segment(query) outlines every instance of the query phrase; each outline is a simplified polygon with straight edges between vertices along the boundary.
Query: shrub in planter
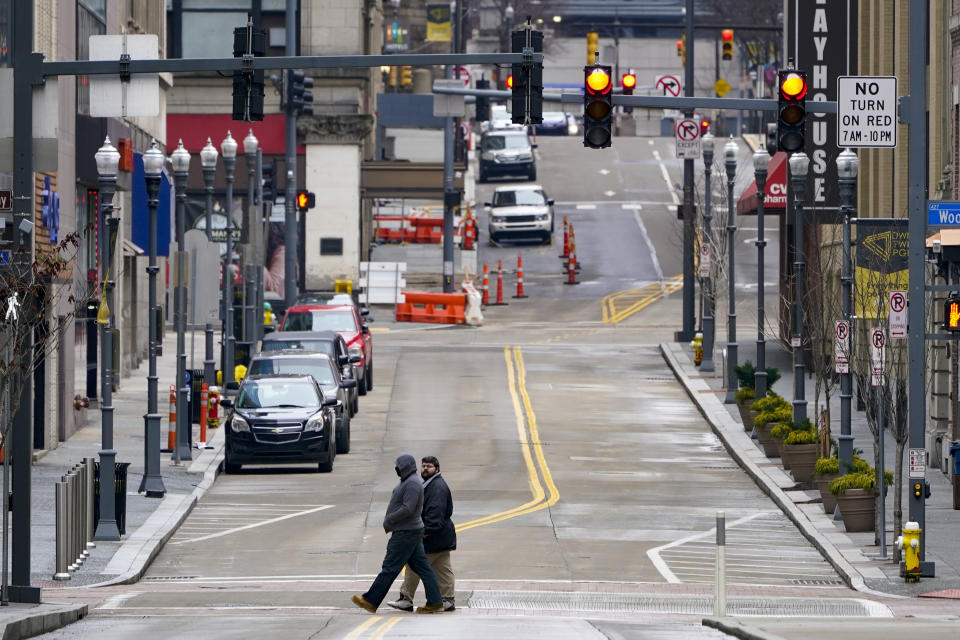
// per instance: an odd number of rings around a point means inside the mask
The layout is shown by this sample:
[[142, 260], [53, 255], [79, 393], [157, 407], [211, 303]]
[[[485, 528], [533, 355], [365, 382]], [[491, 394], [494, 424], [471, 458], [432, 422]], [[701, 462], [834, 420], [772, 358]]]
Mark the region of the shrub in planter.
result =
[[[874, 507], [877, 488], [876, 483], [875, 471], [868, 467], [867, 471], [849, 473], [834, 479], [829, 486], [830, 492], [836, 497], [847, 531], [852, 532], [872, 531], [874, 527]], [[893, 476], [892, 472], [884, 472], [884, 485], [892, 484]]]
[[[814, 478], [820, 492], [825, 513], [832, 514], [837, 506], [836, 497], [829, 491], [829, 486], [832, 481], [840, 476], [839, 461], [836, 456], [817, 459], [814, 465]], [[853, 472], [859, 472], [869, 471], [870, 467], [864, 460], [854, 456], [853, 461]]]
[[812, 479], [815, 465], [817, 459], [819, 439], [817, 432], [812, 428], [812, 424], [808, 424], [810, 428], [794, 429], [784, 438], [782, 446], [782, 456], [785, 468], [789, 463], [789, 469], [797, 482], [806, 483]]
[[[734, 372], [737, 378], [740, 387], [754, 387], [755, 383], [756, 366], [750, 360], [746, 360], [742, 365], [738, 365], [734, 367]], [[781, 376], [779, 370], [775, 367], [766, 367], [767, 378], [766, 382], [768, 391], [770, 390], [775, 382], [779, 380]]]
[[759, 413], [767, 412], [783, 408], [790, 410], [792, 406], [786, 400], [772, 392], [770, 392], [766, 397], [755, 400], [751, 406], [750, 404], [750, 409]]
[[753, 418], [755, 414], [750, 408], [754, 401], [755, 392], [752, 386], [743, 386], [736, 392], [735, 397], [739, 413], [745, 430], [749, 431], [753, 429]]

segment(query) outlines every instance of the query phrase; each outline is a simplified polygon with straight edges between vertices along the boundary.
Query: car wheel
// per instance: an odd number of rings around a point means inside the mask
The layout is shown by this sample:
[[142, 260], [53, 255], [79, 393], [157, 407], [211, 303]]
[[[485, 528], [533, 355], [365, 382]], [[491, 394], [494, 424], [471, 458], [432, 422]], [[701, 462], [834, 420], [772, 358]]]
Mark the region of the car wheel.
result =
[[359, 406], [358, 397], [355, 395], [352, 402], [352, 415], [356, 415], [357, 414], [359, 410]]
[[229, 460], [225, 459], [224, 464], [224, 472], [228, 474], [236, 474], [241, 471], [242, 465], [229, 462]]
[[373, 368], [371, 363], [369, 367], [366, 371], [365, 376], [366, 386], [368, 391], [373, 391]]
[[357, 385], [358, 395], [362, 396], [365, 395], [367, 391], [366, 386], [366, 381], [365, 376], [357, 380]]
[[479, 170], [478, 183], [486, 183], [488, 180], [487, 174], [481, 169]]
[[345, 412], [341, 423], [341, 427], [340, 431], [337, 435], [336, 442], [336, 452], [339, 454], [345, 454], [350, 452], [350, 424], [351, 422], [349, 412]]
[[326, 460], [318, 463], [318, 471], [322, 473], [328, 473], [332, 472], [334, 460], [333, 459], [333, 454]]
[[531, 170], [528, 174], [528, 180], [531, 181], [536, 181], [537, 177], [537, 174], [535, 169]]

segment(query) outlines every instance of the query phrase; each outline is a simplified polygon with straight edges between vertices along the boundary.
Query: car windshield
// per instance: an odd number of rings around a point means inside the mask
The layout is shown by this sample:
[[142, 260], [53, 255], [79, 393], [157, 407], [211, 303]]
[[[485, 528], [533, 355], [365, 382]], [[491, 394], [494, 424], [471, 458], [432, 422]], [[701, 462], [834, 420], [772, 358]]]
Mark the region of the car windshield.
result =
[[494, 196], [493, 205], [497, 207], [524, 205], [543, 206], [547, 203], [544, 192], [540, 190], [528, 190], [508, 190], [495, 192]]
[[284, 331], [320, 331], [329, 330], [341, 332], [348, 331], [354, 332], [358, 331], [353, 310], [309, 310], [307, 311], [292, 311], [286, 314], [282, 329]]
[[299, 340], [264, 340], [262, 346], [262, 351], [276, 351], [288, 349], [299, 350], [314, 351], [324, 353], [331, 356], [335, 356], [334, 345], [333, 341], [323, 340], [311, 340], [307, 339]]
[[320, 386], [336, 384], [330, 361], [323, 358], [274, 358], [256, 359], [252, 362], [248, 371], [248, 375], [292, 374], [311, 375]]
[[497, 136], [488, 136], [484, 138], [483, 146], [483, 150], [487, 151], [509, 149], [524, 149], [529, 148], [529, 143], [525, 135], [499, 135]]
[[247, 380], [241, 387], [236, 406], [241, 409], [309, 407], [314, 408], [320, 406], [320, 399], [311, 383], [302, 380], [280, 381], [261, 381]]

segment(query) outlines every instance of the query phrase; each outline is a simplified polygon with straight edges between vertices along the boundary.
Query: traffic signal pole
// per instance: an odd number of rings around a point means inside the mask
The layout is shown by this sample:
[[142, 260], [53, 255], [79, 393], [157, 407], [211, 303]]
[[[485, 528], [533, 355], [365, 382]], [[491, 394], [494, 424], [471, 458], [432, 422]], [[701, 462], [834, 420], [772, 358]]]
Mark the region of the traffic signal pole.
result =
[[[689, 158], [683, 161], [684, 172], [683, 193], [683, 249], [682, 254], [683, 276], [682, 299], [682, 329], [674, 335], [677, 342], [687, 342], [693, 339], [695, 320], [695, 288], [693, 247], [694, 237], [694, 160]], [[686, 0], [686, 52], [684, 90], [684, 95], [689, 98], [694, 97], [694, 0]], [[685, 109], [685, 117], [692, 118], [694, 114], [693, 107]]]
[[[296, 108], [287, 98], [285, 108], [285, 199], [284, 232], [284, 289], [285, 307], [289, 308], [295, 302], [297, 295], [296, 265], [297, 261], [296, 186]], [[297, 0], [286, 0], [285, 30], [287, 35], [285, 45], [285, 53], [289, 58], [296, 55], [296, 38], [291, 35], [296, 33], [295, 22]], [[286, 71], [284, 89], [286, 92], [286, 82], [290, 80], [291, 71]]]

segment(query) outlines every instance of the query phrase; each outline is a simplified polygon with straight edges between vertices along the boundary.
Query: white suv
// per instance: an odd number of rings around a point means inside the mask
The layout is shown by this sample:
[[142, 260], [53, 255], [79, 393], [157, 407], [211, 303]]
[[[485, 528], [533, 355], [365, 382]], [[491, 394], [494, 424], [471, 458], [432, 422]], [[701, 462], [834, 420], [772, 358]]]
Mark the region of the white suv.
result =
[[549, 199], [540, 185], [499, 186], [495, 191], [492, 202], [485, 203], [488, 215], [488, 232], [490, 242], [494, 244], [505, 238], [516, 238], [535, 237], [551, 245], [554, 228], [553, 200]]

